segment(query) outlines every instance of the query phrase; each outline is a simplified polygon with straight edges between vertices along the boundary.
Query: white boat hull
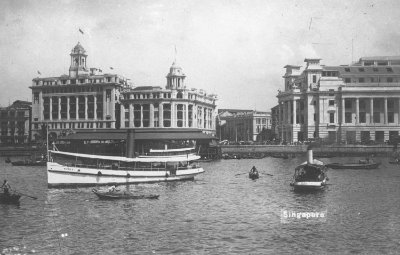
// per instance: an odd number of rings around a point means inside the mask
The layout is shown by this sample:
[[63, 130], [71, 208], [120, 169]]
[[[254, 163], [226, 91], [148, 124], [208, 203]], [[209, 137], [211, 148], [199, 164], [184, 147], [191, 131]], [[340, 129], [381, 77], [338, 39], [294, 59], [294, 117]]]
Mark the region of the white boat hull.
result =
[[295, 190], [317, 190], [322, 189], [324, 188], [326, 184], [326, 180], [322, 180], [324, 181], [311, 181], [297, 182], [293, 182], [292, 185], [293, 186]]
[[48, 187], [50, 188], [74, 186], [92, 186], [114, 184], [125, 184], [146, 183], [172, 181], [187, 180], [193, 179], [197, 175], [204, 172], [203, 168], [198, 167], [189, 169], [177, 170], [175, 174], [171, 173], [171, 171], [161, 170], [159, 171], [155, 170], [149, 171], [127, 170], [104, 169], [92, 168], [82, 168], [62, 165], [54, 162], [47, 162]]

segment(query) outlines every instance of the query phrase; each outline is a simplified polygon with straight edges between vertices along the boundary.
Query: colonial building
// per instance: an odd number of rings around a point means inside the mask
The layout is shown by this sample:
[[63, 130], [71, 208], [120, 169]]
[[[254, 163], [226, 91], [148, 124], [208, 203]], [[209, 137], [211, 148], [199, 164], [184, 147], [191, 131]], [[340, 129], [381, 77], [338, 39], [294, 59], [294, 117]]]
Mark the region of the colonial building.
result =
[[280, 139], [287, 142], [293, 142], [316, 138], [326, 139], [332, 142], [370, 142], [370, 140], [377, 142], [384, 142], [399, 134], [400, 126], [400, 57], [365, 57], [350, 65], [332, 66], [321, 65], [320, 59], [305, 59], [306, 66], [302, 71], [300, 66], [287, 65], [284, 77], [284, 89], [278, 93], [279, 109], [279, 116], [278, 127]]
[[200, 129], [205, 133], [215, 135], [215, 112], [217, 96], [213, 94], [208, 94], [200, 88], [200, 90], [187, 88], [185, 81], [186, 76], [181, 68], [174, 62], [170, 68], [170, 70], [166, 77], [167, 80], [165, 88], [154, 86], [145, 86], [124, 90], [122, 94], [120, 115], [122, 128], [138, 128], [143, 129], [150, 128], [155, 130], [169, 128], [192, 129]]
[[48, 125], [51, 136], [60, 136], [72, 130], [89, 129], [114, 129], [120, 127], [119, 111], [120, 109], [120, 96], [121, 90], [129, 87], [127, 79], [119, 75], [115, 74], [102, 73], [101, 69], [87, 67], [87, 55], [85, 50], [79, 42], [72, 50], [70, 54], [70, 60], [69, 75], [62, 75], [58, 77], [34, 78], [31, 85], [32, 93], [32, 128], [33, 138], [36, 139], [41, 135], [42, 124]]
[[6, 145], [7, 144], [20, 144], [29, 143], [31, 139], [31, 131], [30, 127], [31, 113], [31, 103], [29, 102], [17, 100], [11, 106], [5, 107], [0, 108], [0, 144]]
[[226, 109], [218, 109], [218, 126], [217, 130], [220, 140], [225, 140], [238, 142], [241, 141], [254, 141], [267, 140], [270, 138], [270, 134], [266, 131], [271, 129], [271, 114], [267, 112], [248, 110]]

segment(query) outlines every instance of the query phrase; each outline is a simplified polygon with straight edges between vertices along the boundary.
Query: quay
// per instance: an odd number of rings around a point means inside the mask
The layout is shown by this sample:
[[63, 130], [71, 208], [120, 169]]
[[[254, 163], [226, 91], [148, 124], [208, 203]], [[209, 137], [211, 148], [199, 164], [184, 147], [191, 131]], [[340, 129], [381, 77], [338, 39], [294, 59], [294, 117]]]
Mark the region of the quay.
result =
[[[393, 145], [383, 144], [379, 145], [317, 145], [313, 147], [314, 154], [318, 157], [325, 156], [343, 156], [347, 155], [352, 156], [373, 155], [380, 155], [391, 156], [398, 151]], [[307, 150], [308, 145], [220, 145], [220, 150], [222, 155], [237, 155], [241, 156], [248, 155], [271, 155], [276, 154], [289, 155], [304, 154]]]

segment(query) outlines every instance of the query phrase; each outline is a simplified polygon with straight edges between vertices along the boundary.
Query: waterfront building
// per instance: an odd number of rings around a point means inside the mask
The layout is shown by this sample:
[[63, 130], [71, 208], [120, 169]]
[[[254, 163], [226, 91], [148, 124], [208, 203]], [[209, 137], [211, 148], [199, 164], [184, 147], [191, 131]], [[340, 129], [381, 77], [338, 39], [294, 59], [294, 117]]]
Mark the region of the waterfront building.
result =
[[181, 67], [174, 62], [170, 68], [169, 72], [166, 77], [166, 84], [165, 88], [157, 86], [141, 86], [134, 88], [124, 90], [121, 96], [120, 116], [121, 120], [121, 128], [150, 129], [158, 130], [165, 129], [182, 129], [182, 131], [189, 129], [193, 129], [200, 130], [206, 134], [215, 135], [215, 114], [217, 95], [206, 93], [203, 89], [187, 88], [185, 81], [186, 76]]
[[272, 108], [271, 109], [271, 131], [273, 135], [274, 139], [275, 138], [279, 137], [279, 105], [277, 105]]
[[288, 142], [293, 142], [314, 139], [322, 139], [332, 142], [343, 142], [352, 143], [359, 142], [366, 143], [375, 142], [382, 143], [399, 134], [400, 124], [400, 56], [393, 57], [361, 57], [358, 62], [349, 65], [331, 66], [321, 65], [319, 58], [305, 59], [306, 67], [301, 71], [301, 66], [287, 65], [283, 68], [287, 69], [284, 75], [284, 89], [278, 92], [279, 111], [278, 126], [280, 140]]
[[0, 144], [5, 145], [9, 145], [29, 143], [31, 139], [31, 131], [30, 127], [31, 113], [31, 103], [26, 101], [17, 100], [11, 105], [7, 107], [0, 107]]
[[220, 140], [225, 140], [238, 142], [243, 141], [264, 141], [270, 139], [271, 119], [271, 114], [267, 112], [251, 110], [225, 109], [218, 109], [218, 126], [217, 130]]
[[107, 130], [119, 128], [120, 124], [119, 112], [120, 108], [120, 94], [123, 89], [129, 88], [128, 80], [121, 75], [108, 73], [103, 73], [101, 69], [87, 67], [87, 54], [82, 45], [79, 42], [72, 50], [70, 54], [70, 61], [69, 74], [56, 77], [34, 78], [31, 85], [32, 93], [32, 126], [33, 139], [36, 140], [41, 136], [43, 124], [49, 126], [49, 135], [53, 138], [64, 135], [73, 130], [92, 129], [102, 129]]

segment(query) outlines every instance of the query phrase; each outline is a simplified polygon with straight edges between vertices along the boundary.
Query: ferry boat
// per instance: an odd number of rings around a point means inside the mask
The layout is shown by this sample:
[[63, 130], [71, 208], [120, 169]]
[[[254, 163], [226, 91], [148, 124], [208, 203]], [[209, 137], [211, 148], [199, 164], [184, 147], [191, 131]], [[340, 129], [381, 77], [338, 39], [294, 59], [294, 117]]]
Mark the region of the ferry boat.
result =
[[295, 173], [293, 177], [293, 182], [289, 184], [294, 187], [294, 190], [318, 190], [323, 189], [326, 185], [328, 178], [326, 174], [327, 168], [322, 161], [317, 160], [313, 158], [312, 150], [310, 148], [307, 152], [307, 161], [301, 164], [295, 168]]
[[152, 151], [147, 155], [135, 157], [108, 156], [66, 152], [55, 150], [49, 151], [49, 161], [47, 162], [48, 188], [79, 186], [93, 186], [115, 184], [124, 184], [145, 183], [186, 180], [192, 180], [197, 175], [205, 171], [195, 161], [201, 157], [190, 152], [191, 148], [187, 149]]

